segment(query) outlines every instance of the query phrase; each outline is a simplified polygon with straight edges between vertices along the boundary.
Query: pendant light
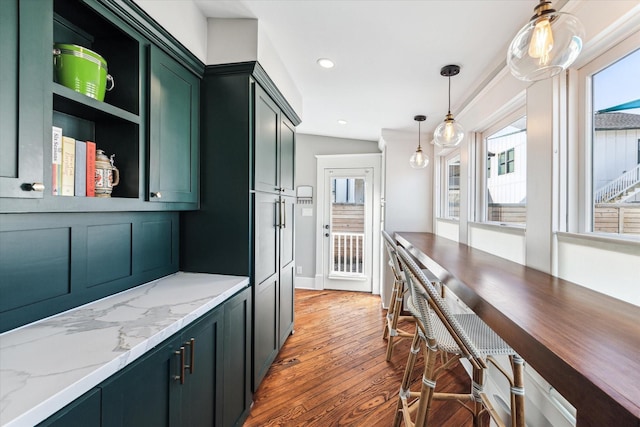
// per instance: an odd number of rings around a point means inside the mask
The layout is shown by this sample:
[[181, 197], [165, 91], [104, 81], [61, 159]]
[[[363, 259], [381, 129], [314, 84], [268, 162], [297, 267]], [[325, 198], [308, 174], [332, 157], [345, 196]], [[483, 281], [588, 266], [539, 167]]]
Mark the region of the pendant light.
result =
[[449, 81], [449, 106], [447, 114], [444, 121], [434, 130], [434, 144], [438, 146], [446, 148], [458, 146], [464, 138], [464, 130], [462, 126], [454, 120], [450, 110], [451, 88], [451, 83], [450, 78], [460, 73], [460, 67], [456, 65], [447, 65], [442, 68], [440, 72], [442, 76], [448, 77]]
[[573, 63], [581, 51], [585, 32], [582, 23], [572, 14], [557, 12], [552, 7], [550, 0], [540, 0], [539, 4], [534, 7], [534, 15], [531, 19], [517, 34], [511, 42], [507, 55], [507, 63], [513, 76], [524, 81], [536, 81], [552, 77], [563, 71]]
[[429, 164], [429, 159], [427, 155], [423, 153], [420, 142], [420, 123], [426, 120], [426, 116], [422, 115], [415, 115], [414, 120], [418, 122], [419, 129], [418, 134], [418, 138], [419, 142], [415, 154], [414, 152], [410, 159], [410, 164], [412, 168], [419, 169], [425, 168]]

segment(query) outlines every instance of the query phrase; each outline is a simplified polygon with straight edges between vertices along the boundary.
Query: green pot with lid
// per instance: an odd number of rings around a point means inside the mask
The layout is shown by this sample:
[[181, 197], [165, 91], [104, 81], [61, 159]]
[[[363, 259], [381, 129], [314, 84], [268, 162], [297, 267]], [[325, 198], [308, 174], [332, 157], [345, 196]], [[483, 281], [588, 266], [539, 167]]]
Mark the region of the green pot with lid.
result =
[[113, 89], [114, 85], [114, 80], [112, 76], [108, 74], [106, 60], [99, 54], [87, 48], [73, 44], [69, 44], [55, 43], [53, 50], [53, 60], [55, 81], [62, 85], [92, 98], [102, 101], [104, 100], [105, 92]]

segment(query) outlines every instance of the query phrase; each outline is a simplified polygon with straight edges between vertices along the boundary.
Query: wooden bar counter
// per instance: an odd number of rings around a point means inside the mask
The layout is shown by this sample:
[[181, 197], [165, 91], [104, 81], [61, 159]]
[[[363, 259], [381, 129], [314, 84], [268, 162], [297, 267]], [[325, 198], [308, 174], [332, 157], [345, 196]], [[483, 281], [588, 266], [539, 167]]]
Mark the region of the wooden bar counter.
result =
[[531, 366], [577, 408], [577, 427], [640, 427], [640, 308], [548, 274], [490, 254], [430, 233], [399, 232], [394, 235], [397, 241], [450, 288], [455, 294], [519, 353]]

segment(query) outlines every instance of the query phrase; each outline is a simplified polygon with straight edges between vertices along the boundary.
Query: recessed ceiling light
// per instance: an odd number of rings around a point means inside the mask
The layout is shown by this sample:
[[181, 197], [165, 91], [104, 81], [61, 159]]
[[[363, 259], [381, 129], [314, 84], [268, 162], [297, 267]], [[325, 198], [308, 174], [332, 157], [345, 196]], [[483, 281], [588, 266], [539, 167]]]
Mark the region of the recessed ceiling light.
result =
[[337, 119], [337, 123], [341, 125], [346, 125], [347, 123], [347, 121], [342, 119], [338, 120]]
[[334, 63], [333, 61], [327, 58], [321, 58], [317, 60], [318, 65], [322, 66], [321, 67], [329, 69], [329, 68], [333, 68], [335, 64]]

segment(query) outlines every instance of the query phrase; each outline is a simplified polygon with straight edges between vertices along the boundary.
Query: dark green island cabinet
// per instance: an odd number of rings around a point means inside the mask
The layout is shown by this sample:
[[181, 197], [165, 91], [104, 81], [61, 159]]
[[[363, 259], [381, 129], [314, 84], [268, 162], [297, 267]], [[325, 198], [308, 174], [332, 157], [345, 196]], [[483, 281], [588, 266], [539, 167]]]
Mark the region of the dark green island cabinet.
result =
[[294, 162], [295, 126], [301, 121], [257, 62], [243, 63], [206, 67], [202, 83], [201, 180], [200, 210], [181, 214], [181, 269], [186, 271], [250, 276], [253, 292], [253, 390], [255, 391], [289, 334], [293, 332], [294, 312]]
[[38, 426], [65, 427], [107, 427], [218, 426], [229, 427], [242, 425], [249, 412], [251, 401], [250, 383], [251, 323], [251, 290], [246, 288], [186, 328], [153, 349], [131, 364], [43, 422]]

